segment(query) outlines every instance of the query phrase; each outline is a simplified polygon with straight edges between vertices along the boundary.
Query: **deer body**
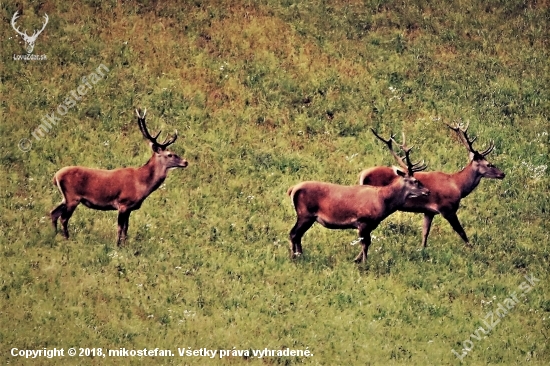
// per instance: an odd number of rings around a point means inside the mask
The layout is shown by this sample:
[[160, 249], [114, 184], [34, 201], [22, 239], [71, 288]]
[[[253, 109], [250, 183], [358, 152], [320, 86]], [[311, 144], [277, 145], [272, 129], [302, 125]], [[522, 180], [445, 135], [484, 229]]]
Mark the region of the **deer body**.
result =
[[430, 191], [411, 175], [415, 170], [424, 169], [411, 164], [407, 156], [410, 150], [406, 150], [409, 174], [398, 170], [396, 174], [400, 177], [381, 187], [363, 186], [345, 186], [323, 182], [311, 181], [302, 182], [290, 188], [287, 193], [291, 199], [297, 215], [296, 223], [290, 232], [290, 244], [291, 256], [294, 257], [302, 254], [301, 238], [310, 227], [316, 222], [329, 229], [357, 229], [362, 246], [362, 250], [355, 259], [356, 262], [362, 262], [366, 260], [368, 248], [371, 242], [370, 234], [385, 218], [394, 212], [405, 203], [407, 198], [429, 195]]
[[145, 137], [149, 139], [154, 154], [144, 166], [137, 168], [123, 168], [112, 170], [106, 170], [75, 166], [64, 167], [55, 174], [53, 182], [59, 189], [63, 197], [62, 203], [51, 211], [52, 224], [57, 231], [57, 220], [61, 218], [63, 229], [63, 235], [68, 239], [68, 221], [77, 206], [81, 203], [90, 208], [98, 210], [115, 210], [119, 211], [117, 245], [121, 244], [126, 239], [129, 218], [131, 211], [139, 209], [144, 200], [163, 183], [167, 175], [168, 170], [175, 168], [186, 168], [188, 162], [165, 148], [174, 142], [177, 136], [167, 143], [162, 144], [156, 143], [156, 137], [151, 137], [148, 133], [145, 126], [145, 112], [142, 118], [138, 112], [138, 122]]
[[[463, 142], [469, 149], [469, 164], [461, 171], [451, 174], [440, 172], [420, 172], [414, 175], [431, 192], [430, 196], [416, 197], [407, 199], [403, 206], [399, 208], [400, 211], [424, 214], [422, 246], [426, 247], [429, 234], [434, 216], [440, 214], [446, 219], [467, 245], [469, 245], [469, 240], [456, 214], [460, 206], [460, 201], [471, 193], [479, 184], [482, 178], [502, 179], [506, 176], [502, 171], [488, 162], [485, 158], [492, 150], [493, 146], [481, 153], [474, 150], [471, 145], [475, 139], [469, 141], [466, 132], [467, 128], [462, 130], [457, 127], [452, 129], [459, 134]], [[359, 185], [384, 186], [399, 178], [395, 173], [395, 169], [388, 167], [375, 167], [364, 170], [360, 175]]]
[[74, 166], [62, 168], [55, 174], [54, 182], [60, 189], [63, 195], [69, 196], [90, 208], [101, 210], [137, 209], [146, 198], [162, 184], [166, 177], [166, 172], [155, 173], [151, 169], [153, 164], [149, 163], [140, 168], [124, 168], [112, 170], [93, 169], [89, 168]]
[[[424, 197], [409, 198], [399, 210], [401, 211], [418, 213], [431, 212], [437, 214], [444, 212], [450, 209], [458, 208], [461, 199], [465, 197], [473, 191], [480, 182], [482, 176], [476, 173], [470, 165], [461, 171], [453, 174], [449, 174], [442, 172], [420, 172], [415, 174], [415, 178], [422, 182], [423, 185], [431, 191], [431, 195]], [[398, 178], [393, 167], [374, 167], [364, 170], [360, 175], [360, 185], [384, 186], [389, 184]]]

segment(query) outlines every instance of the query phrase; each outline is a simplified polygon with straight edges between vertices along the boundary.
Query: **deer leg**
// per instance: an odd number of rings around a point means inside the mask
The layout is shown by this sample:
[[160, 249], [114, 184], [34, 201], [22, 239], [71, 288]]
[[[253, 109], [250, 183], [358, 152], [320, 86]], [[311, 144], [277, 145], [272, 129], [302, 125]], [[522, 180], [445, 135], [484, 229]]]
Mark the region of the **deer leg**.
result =
[[131, 212], [132, 211], [128, 211], [125, 224], [123, 228], [123, 234], [125, 238], [127, 237], [127, 233], [129, 225], [129, 219]]
[[290, 242], [291, 258], [295, 257], [302, 254], [301, 238], [310, 227], [312, 226], [316, 219], [314, 218], [310, 218], [304, 219], [298, 218], [296, 223], [290, 232]]
[[120, 247], [125, 241], [128, 227], [128, 223], [130, 214], [130, 211], [119, 211], [118, 220], [117, 246]]
[[371, 237], [370, 235], [372, 230], [367, 227], [363, 227], [358, 229], [359, 235], [359, 237], [361, 241], [362, 249], [360, 253], [358, 254], [354, 260], [357, 263], [363, 263], [366, 261], [368, 249], [371, 243]]
[[425, 213], [424, 216], [422, 231], [423, 238], [422, 240], [422, 244], [424, 248], [427, 247], [427, 241], [430, 231], [432, 222], [434, 217], [434, 213]]
[[59, 218], [62, 214], [65, 211], [66, 207], [65, 203], [61, 203], [50, 212], [51, 220], [52, 220], [52, 224], [56, 233], [57, 233], [57, 223]]
[[467, 246], [470, 246], [469, 240], [455, 213], [451, 212], [452, 213], [447, 213], [443, 214], [442, 212], [442, 216], [449, 222], [452, 227], [458, 234], [463, 240]]
[[70, 204], [68, 203], [64, 204], [64, 209], [61, 213], [60, 218], [61, 216], [61, 222], [63, 231], [63, 235], [67, 240], [69, 237], [68, 226], [68, 222], [77, 206], [78, 206], [79, 202], [78, 202]]

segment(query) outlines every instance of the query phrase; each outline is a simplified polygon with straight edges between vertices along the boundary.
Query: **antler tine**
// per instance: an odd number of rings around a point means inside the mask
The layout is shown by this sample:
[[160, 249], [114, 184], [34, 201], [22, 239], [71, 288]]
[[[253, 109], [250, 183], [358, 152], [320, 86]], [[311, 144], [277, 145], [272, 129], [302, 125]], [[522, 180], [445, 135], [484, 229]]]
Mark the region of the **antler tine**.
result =
[[403, 143], [399, 145], [395, 140], [393, 141], [400, 146], [400, 147], [404, 152], [405, 153], [405, 157], [404, 157], [406, 164], [406, 168], [408, 172], [409, 176], [413, 176], [414, 173], [417, 172], [424, 170], [428, 167], [427, 166], [424, 162], [425, 161], [420, 162], [412, 163], [410, 159], [410, 153], [414, 147], [415, 146], [407, 147], [405, 143], [406, 139], [404, 131], [402, 134], [403, 138]]
[[141, 109], [136, 109], [136, 113], [138, 118], [138, 124], [143, 135], [152, 143], [156, 146], [164, 150], [165, 148], [174, 143], [177, 139], [177, 132], [170, 138], [166, 138], [163, 143], [158, 143], [157, 139], [161, 133], [160, 130], [155, 136], [151, 136], [147, 129], [145, 122], [146, 110], [145, 108], [143, 115], [140, 115]]
[[403, 142], [404, 143], [400, 144], [392, 137], [392, 140], [406, 153], [407, 153], [415, 146], [407, 147], [405, 144], [405, 135], [403, 132]]
[[388, 140], [386, 140], [379, 135], [377, 133], [372, 127], [371, 130], [376, 137], [382, 141], [391, 149], [391, 142], [393, 139], [395, 135], [393, 133]]
[[462, 134], [464, 138], [464, 140], [467, 144], [470, 152], [474, 153], [477, 151], [473, 148], [473, 144], [477, 138], [477, 136], [476, 136], [471, 139], [469, 138], [467, 134], [467, 130], [469, 126], [469, 123], [466, 128], [462, 130], [461, 131]]
[[417, 172], [425, 170], [427, 168], [427, 164], [425, 164], [424, 159], [420, 164], [420, 162], [413, 164], [412, 168], [413, 172]]
[[413, 147], [409, 148], [405, 151], [405, 156], [407, 164], [408, 171], [410, 176], [412, 177], [415, 172], [424, 171], [427, 167], [427, 166], [424, 161], [424, 159], [422, 162], [412, 163], [410, 159], [410, 153], [412, 149], [412, 148]]
[[167, 137], [162, 144], [158, 144], [162, 147], [165, 148], [170, 145], [174, 143], [177, 139], [178, 137], [177, 130], [176, 130], [174, 135], [170, 138]]
[[411, 160], [410, 159], [410, 153], [412, 149], [413, 148], [408, 148], [408, 149], [403, 145], [400, 147], [404, 150], [405, 154], [405, 159], [409, 176], [411, 176], [415, 173], [414, 172], [413, 168], [415, 164], [412, 164]]
[[479, 152], [473, 148], [473, 143], [477, 140], [477, 136], [476, 136], [471, 139], [469, 138], [467, 134], [467, 130], [469, 126], [469, 122], [464, 129], [461, 130], [464, 139], [468, 145], [469, 151], [475, 154], [479, 154], [484, 157], [490, 153], [494, 148], [494, 141], [492, 140], [488, 148], [482, 152]]
[[470, 122], [469, 120], [465, 126], [464, 123], [462, 123], [460, 119], [456, 122], [456, 127], [452, 129], [460, 131], [464, 133], [466, 133], [469, 127]]
[[494, 147], [494, 140], [492, 140], [489, 147], [484, 151], [480, 153], [484, 158], [486, 156], [493, 151]]
[[[176, 130], [174, 135], [171, 137], [166, 137], [163, 143], [162, 144], [160, 143], [155, 142], [157, 145], [163, 149], [164, 149], [175, 142], [176, 141], [178, 137], [177, 130]], [[155, 140], [160, 135], [161, 131], [159, 131], [155, 137]]]
[[446, 126], [450, 129], [458, 133], [460, 131], [460, 127], [458, 123], [457, 122], [456, 126], [453, 126], [449, 124], [445, 123]]
[[379, 135], [376, 132], [372, 127], [371, 130], [376, 137], [380, 140], [386, 144], [391, 153], [398, 162], [401, 167], [402, 168], [408, 170], [408, 166], [403, 162], [403, 158], [401, 157], [393, 150], [392, 145], [392, 141], [396, 142], [395, 141], [394, 139], [395, 135], [393, 133], [388, 140], [387, 140], [383, 138]]
[[151, 136], [146, 127], [145, 122], [146, 108], [144, 111], [143, 115], [141, 115], [141, 109], [139, 108], [135, 110], [138, 118], [138, 125], [141, 131], [145, 138], [152, 142], [154, 144], [158, 145], [156, 138], [159, 136], [160, 132], [154, 137]]
[[465, 128], [461, 123], [457, 122], [455, 127], [447, 124], [448, 127], [455, 132], [456, 132], [463, 145], [467, 148], [469, 152], [476, 152], [473, 148], [473, 142], [478, 138], [476, 137], [470, 140], [468, 137], [467, 132], [467, 131], [469, 127], [469, 121]]
[[[161, 130], [159, 130], [159, 132], [153, 137], [155, 145], [156, 144], [157, 144], [156, 140], [160, 134], [161, 132]], [[141, 115], [141, 119], [145, 120], [145, 116], [146, 116], [147, 109], [145, 107], [144, 112], [142, 117]], [[145, 124], [145, 121], [143, 121], [143, 125], [146, 131], [147, 131]], [[150, 136], [148, 132], [147, 134]]]
[[[413, 176], [414, 172], [425, 170], [427, 166], [424, 161], [415, 163], [413, 164], [410, 159], [410, 153], [414, 146], [407, 147], [405, 143], [405, 133], [402, 134], [403, 138], [403, 144], [399, 144], [394, 138], [395, 136], [394, 134], [387, 140], [378, 135], [375, 130], [371, 128], [371, 130], [377, 138], [384, 142], [388, 147], [390, 151], [395, 158], [398, 162], [401, 167], [407, 171], [409, 176]], [[394, 142], [404, 151], [405, 155], [404, 157], [400, 157], [392, 148], [392, 141]]]

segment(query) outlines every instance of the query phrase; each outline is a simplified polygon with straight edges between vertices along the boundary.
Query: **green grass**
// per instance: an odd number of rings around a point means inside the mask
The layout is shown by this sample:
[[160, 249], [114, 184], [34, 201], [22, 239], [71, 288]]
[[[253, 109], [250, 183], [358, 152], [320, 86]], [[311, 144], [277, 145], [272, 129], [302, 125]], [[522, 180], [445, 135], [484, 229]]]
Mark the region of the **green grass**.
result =
[[[550, 363], [549, 206], [549, 7], [548, 1], [467, 1], [447, 3], [423, 1], [242, 1], [144, 2], [86, 1], [81, 5], [57, 1], [20, 1], [24, 14], [18, 19], [21, 29], [37, 27], [46, 12], [51, 20], [36, 42], [34, 54], [47, 54], [47, 61], [12, 61], [12, 54], [25, 54], [24, 44], [8, 24], [18, 5], [4, 2], [0, 7], [6, 26], [0, 29], [2, 41], [0, 128], [0, 209], [0, 358], [11, 364], [289, 364], [355, 365], [408, 364], [428, 365], [459, 364], [451, 349], [461, 352], [463, 341], [482, 325], [481, 320], [525, 281], [524, 275], [531, 274], [541, 280], [484, 340], [473, 340], [474, 347], [463, 360], [465, 364], [542, 365]], [[442, 217], [435, 218], [427, 250], [421, 250], [421, 215], [394, 213], [376, 229], [366, 265], [351, 263], [360, 248], [352, 245], [357, 232], [327, 230], [316, 224], [303, 238], [304, 256], [295, 262], [288, 259], [288, 234], [296, 218], [286, 190], [304, 179], [354, 185], [362, 168], [394, 163], [368, 130], [406, 132], [415, 159], [425, 159], [431, 170], [456, 171], [467, 163], [467, 153], [443, 124], [468, 120], [480, 150], [494, 139], [496, 147], [489, 159], [507, 174], [503, 181], [485, 181], [464, 201], [458, 215], [474, 246], [468, 250]], [[51, 180], [57, 169], [69, 165], [109, 168], [144, 165], [151, 153], [138, 130], [133, 111], [137, 106], [148, 109], [148, 128], [170, 133], [176, 128], [181, 136], [172, 148], [190, 161], [188, 169], [172, 171], [165, 182], [131, 217], [126, 247], [116, 248], [116, 213], [78, 208], [70, 221], [70, 241], [54, 235], [48, 213], [62, 198]], [[170, 348], [177, 357], [148, 359], [132, 358], [65, 358], [26, 360], [9, 356], [11, 348], [30, 349], [82, 347], [109, 349]], [[111, 70], [38, 142], [31, 135], [44, 115], [50, 113], [102, 63]], [[223, 358], [178, 357], [177, 349], [310, 349], [313, 357]], [[17, 145], [22, 138], [32, 139], [32, 150], [23, 154]]]

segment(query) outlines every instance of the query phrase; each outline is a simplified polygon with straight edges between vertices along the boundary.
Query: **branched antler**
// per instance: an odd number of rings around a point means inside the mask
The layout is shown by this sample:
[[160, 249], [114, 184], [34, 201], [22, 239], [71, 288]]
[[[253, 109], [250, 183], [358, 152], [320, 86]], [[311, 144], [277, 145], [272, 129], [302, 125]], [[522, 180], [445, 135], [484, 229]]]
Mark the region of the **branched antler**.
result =
[[[412, 163], [410, 159], [410, 153], [413, 147], [407, 147], [405, 141], [405, 133], [402, 134], [404, 143], [400, 144], [394, 139], [395, 135], [393, 134], [387, 140], [378, 135], [375, 130], [371, 128], [371, 130], [376, 137], [383, 142], [384, 142], [394, 157], [402, 168], [407, 171], [409, 176], [413, 176], [414, 173], [420, 171], [425, 170], [428, 166], [423, 162]], [[394, 142], [404, 151], [405, 155], [404, 157], [400, 157], [392, 148], [392, 141]]]
[[478, 137], [469, 138], [467, 132], [469, 126], [469, 122], [465, 126], [458, 122], [453, 126], [447, 124], [448, 127], [455, 132], [456, 132], [459, 138], [468, 150], [471, 153], [480, 155], [484, 157], [488, 155], [494, 148], [494, 141], [492, 141], [487, 149], [482, 152], [479, 152], [473, 148], [473, 144]]
[[392, 145], [392, 141], [394, 141], [395, 134], [391, 134], [389, 139], [385, 139], [379, 135], [377, 133], [372, 127], [371, 130], [376, 137], [383, 142], [384, 142], [390, 151], [392, 155], [398, 162], [401, 167], [406, 170], [408, 169], [407, 165], [403, 162], [403, 158], [398, 155], [393, 149]]
[[160, 130], [154, 137], [150, 135], [146, 127], [145, 117], [146, 115], [146, 108], [144, 111], [143, 115], [141, 115], [141, 109], [136, 109], [136, 114], [138, 118], [138, 124], [141, 131], [145, 138], [146, 138], [157, 147], [163, 150], [176, 141], [178, 136], [176, 131], [174, 135], [170, 138], [166, 138], [163, 143], [158, 143], [157, 139], [161, 132]]
[[406, 146], [405, 139], [405, 133], [402, 133], [403, 141], [404, 142], [400, 145], [398, 144], [392, 136], [392, 138], [395, 143], [404, 151], [405, 155], [405, 159], [407, 164], [407, 168], [409, 172], [409, 175], [412, 176], [414, 172], [425, 170], [428, 166], [423, 162], [425, 161], [414, 163], [412, 163], [410, 159], [410, 153], [413, 148], [413, 146], [409, 147]]

